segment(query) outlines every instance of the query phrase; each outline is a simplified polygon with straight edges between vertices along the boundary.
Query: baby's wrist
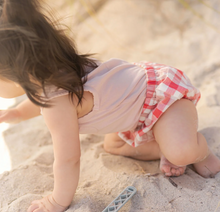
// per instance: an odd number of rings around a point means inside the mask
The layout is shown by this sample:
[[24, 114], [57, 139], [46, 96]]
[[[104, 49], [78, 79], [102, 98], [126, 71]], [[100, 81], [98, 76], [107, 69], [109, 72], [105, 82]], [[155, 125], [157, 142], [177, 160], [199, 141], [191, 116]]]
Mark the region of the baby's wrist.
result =
[[21, 112], [19, 109], [20, 108], [14, 107], [16, 108], [10, 109], [14, 111], [13, 114], [14, 112], [15, 118], [14, 123], [19, 123], [23, 121], [24, 120]]
[[69, 205], [67, 206], [60, 205], [54, 198], [52, 194], [51, 194], [47, 196], [48, 200], [52, 205], [56, 207], [56, 209], [59, 209], [61, 211], [66, 211], [64, 210], [68, 209]]

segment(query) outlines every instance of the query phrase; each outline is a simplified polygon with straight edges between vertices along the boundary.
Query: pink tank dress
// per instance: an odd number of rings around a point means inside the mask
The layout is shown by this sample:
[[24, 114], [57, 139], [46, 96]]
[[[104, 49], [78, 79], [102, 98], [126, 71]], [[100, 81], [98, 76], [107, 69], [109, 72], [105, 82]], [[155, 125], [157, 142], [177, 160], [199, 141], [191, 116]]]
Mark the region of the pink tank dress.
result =
[[[159, 64], [146, 62], [135, 63], [131, 63], [118, 59], [111, 59], [103, 63], [102, 63], [95, 69], [88, 74], [87, 81], [84, 86], [84, 90], [92, 93], [94, 100], [94, 106], [92, 111], [86, 115], [78, 119], [79, 127], [79, 133], [84, 134], [106, 134], [116, 132], [127, 143], [135, 147], [155, 139], [152, 132], [152, 128], [155, 123], [171, 104], [182, 98], [186, 98], [190, 100], [196, 105], [200, 97], [200, 93], [198, 89], [193, 86], [187, 76], [180, 70], [167, 66]], [[60, 89], [50, 88], [47, 98], [52, 99], [62, 95], [68, 95], [68, 91]]]

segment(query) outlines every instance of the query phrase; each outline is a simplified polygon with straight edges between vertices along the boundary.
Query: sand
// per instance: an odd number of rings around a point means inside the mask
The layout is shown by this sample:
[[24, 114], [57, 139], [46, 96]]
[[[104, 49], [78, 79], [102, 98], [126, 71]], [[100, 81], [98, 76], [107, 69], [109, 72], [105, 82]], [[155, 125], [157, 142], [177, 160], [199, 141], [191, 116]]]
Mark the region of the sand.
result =
[[[197, 107], [199, 119], [199, 130], [207, 138], [209, 146], [216, 155], [220, 157], [220, 73], [220, 64], [219, 59], [220, 47], [220, 15], [197, 1], [189, 1], [194, 11], [202, 16], [193, 14], [190, 10], [186, 10], [178, 1], [169, 0], [165, 1], [135, 0], [101, 0], [55, 1], [49, 0], [49, 4], [57, 10], [59, 16], [73, 31], [70, 35], [75, 39], [77, 46], [82, 53], [99, 53], [95, 56], [102, 61], [112, 58], [120, 58], [131, 62], [145, 60], [171, 65], [185, 71], [192, 81], [201, 91], [202, 97]], [[81, 176], [75, 196], [68, 212], [101, 212], [125, 187], [133, 185], [138, 191], [120, 211], [125, 212], [219, 212], [218, 204], [220, 200], [220, 174], [210, 179], [204, 179], [195, 172], [191, 166], [187, 167], [185, 174], [179, 177], [172, 177], [173, 183], [161, 174], [159, 168], [159, 161], [140, 161], [125, 157], [110, 155], [103, 150], [103, 135], [81, 135]], [[51, 137], [44, 123], [42, 116], [14, 125], [1, 124], [0, 151], [0, 212], [25, 212], [31, 201], [39, 198], [50, 193], [53, 188], [53, 174], [52, 170], [53, 156], [53, 149]], [[12, 100], [7, 100], [0, 99], [0, 109], [11, 107], [27, 97], [23, 96]], [[220, 4], [218, 0], [204, 1], [220, 12]]]

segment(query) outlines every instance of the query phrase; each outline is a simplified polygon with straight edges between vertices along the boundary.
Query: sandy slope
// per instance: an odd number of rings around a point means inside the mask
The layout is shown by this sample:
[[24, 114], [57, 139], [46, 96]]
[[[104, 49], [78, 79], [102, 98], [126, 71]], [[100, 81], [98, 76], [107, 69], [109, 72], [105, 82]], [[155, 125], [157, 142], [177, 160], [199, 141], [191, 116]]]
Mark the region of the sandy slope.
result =
[[[81, 52], [96, 52], [99, 59], [104, 60], [114, 57], [118, 57], [130, 61], [148, 60], [168, 64], [184, 70], [195, 85], [199, 87], [202, 93], [202, 98], [198, 105], [199, 122], [199, 129], [206, 137], [212, 150], [220, 157], [220, 88], [219, 84], [220, 78], [220, 64], [219, 60], [220, 50], [220, 36], [216, 31], [206, 25], [189, 11], [185, 10], [177, 1], [121, 0], [91, 0], [88, 8], [81, 4], [86, 1], [59, 1], [55, 4], [50, 0], [61, 16], [66, 15], [65, 23], [71, 27], [77, 44]], [[168, 179], [161, 174], [154, 176], [148, 176], [147, 173], [159, 173], [159, 161], [145, 162], [108, 154], [104, 152], [102, 145], [104, 140], [102, 135], [81, 135], [81, 142], [82, 155], [81, 162], [81, 177], [75, 197], [68, 212], [101, 212], [126, 186], [133, 185], [138, 190], [135, 196], [120, 211], [125, 212], [209, 212], [220, 211], [220, 208], [216, 209], [220, 198], [220, 173], [214, 179], [204, 179], [194, 172], [191, 167], [187, 168], [186, 172], [183, 176], [172, 179], [179, 187], [173, 186]], [[53, 154], [51, 138], [42, 118], [42, 116], [16, 125], [12, 125], [2, 133], [6, 146], [9, 150], [12, 170], [0, 174], [0, 212], [24, 212], [32, 200], [50, 192], [53, 187], [53, 177], [52, 170]], [[208, 22], [220, 28], [220, 15], [195, 1], [192, 6]], [[206, 1], [220, 11], [220, 4], [218, 0]], [[91, 17], [87, 15], [86, 9], [90, 12]], [[96, 14], [91, 8], [95, 8]]]

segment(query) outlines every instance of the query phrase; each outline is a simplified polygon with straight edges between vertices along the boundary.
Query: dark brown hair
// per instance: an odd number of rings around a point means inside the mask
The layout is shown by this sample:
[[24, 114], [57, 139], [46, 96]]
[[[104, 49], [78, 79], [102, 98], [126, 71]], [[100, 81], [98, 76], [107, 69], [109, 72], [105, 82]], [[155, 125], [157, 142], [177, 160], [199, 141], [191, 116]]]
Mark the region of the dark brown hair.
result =
[[0, 0], [0, 76], [4, 78], [15, 82], [21, 85], [30, 100], [37, 105], [44, 107], [49, 106], [46, 102], [46, 99], [39, 94], [39, 90], [42, 90], [46, 95], [46, 86], [52, 85], [69, 91], [71, 99], [73, 100], [73, 93], [78, 97], [78, 105], [81, 101], [83, 96], [83, 86], [87, 79], [85, 67], [96, 68], [97, 66], [94, 60], [88, 58], [92, 55], [79, 55], [72, 40], [65, 35], [64, 31], [58, 28], [42, 11], [41, 6], [37, 0]]

